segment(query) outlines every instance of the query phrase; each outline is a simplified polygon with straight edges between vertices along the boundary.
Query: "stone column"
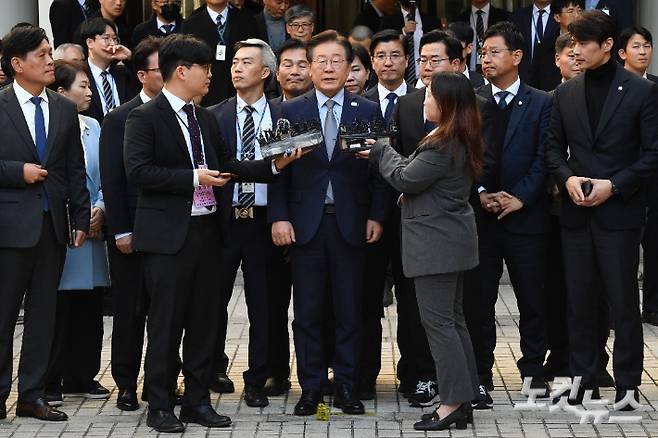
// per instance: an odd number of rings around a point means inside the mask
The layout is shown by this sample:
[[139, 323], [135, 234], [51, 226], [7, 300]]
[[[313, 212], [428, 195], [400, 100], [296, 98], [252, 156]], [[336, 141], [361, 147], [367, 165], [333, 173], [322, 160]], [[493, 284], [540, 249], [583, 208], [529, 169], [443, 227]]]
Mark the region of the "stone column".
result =
[[39, 4], [39, 0], [0, 0], [0, 23], [0, 38], [7, 33], [16, 23], [23, 22], [28, 22], [37, 25], [39, 24]]
[[[638, 24], [648, 29], [654, 37], [654, 46], [655, 48], [658, 38], [658, 3], [654, 0], [639, 0], [639, 15], [635, 16], [640, 18]], [[654, 49], [653, 61], [648, 70], [651, 73], [656, 74], [658, 71], [658, 54]]]

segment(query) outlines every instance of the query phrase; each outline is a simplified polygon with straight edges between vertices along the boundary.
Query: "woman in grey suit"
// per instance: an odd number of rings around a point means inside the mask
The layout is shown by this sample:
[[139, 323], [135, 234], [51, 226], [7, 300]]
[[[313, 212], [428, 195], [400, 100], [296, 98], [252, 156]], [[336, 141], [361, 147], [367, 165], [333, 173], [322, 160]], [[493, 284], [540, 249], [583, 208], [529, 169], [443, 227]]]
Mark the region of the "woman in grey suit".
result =
[[466, 429], [470, 403], [476, 393], [478, 385], [474, 356], [462, 309], [463, 283], [464, 272], [478, 265], [477, 237], [474, 213], [468, 201], [473, 182], [481, 170], [483, 153], [479, 116], [475, 95], [467, 78], [460, 74], [442, 73], [434, 75], [425, 100], [426, 118], [439, 126], [422, 140], [415, 153], [406, 158], [398, 154], [392, 147], [376, 144], [369, 154], [369, 159], [378, 166], [382, 177], [402, 195], [399, 201], [402, 209], [402, 255], [404, 274], [414, 280], [421, 320], [426, 332], [436, 367], [441, 405], [433, 414], [425, 416], [413, 427], [418, 430], [444, 430], [455, 424], [458, 429]]
[[[78, 114], [86, 168], [87, 184], [91, 202], [91, 219], [89, 236], [83, 245], [77, 248], [68, 248], [58, 294], [56, 316], [55, 334], [46, 377], [46, 399], [52, 407], [62, 404], [62, 393], [81, 395], [88, 398], [105, 399], [111, 394], [94, 378], [100, 369], [103, 328], [102, 311], [102, 288], [110, 285], [106, 245], [102, 231], [104, 220], [104, 202], [100, 185], [99, 154], [100, 125], [95, 119]], [[91, 102], [91, 92], [85, 63], [55, 61], [55, 82], [48, 87], [70, 99], [77, 105], [78, 112], [86, 110]]]

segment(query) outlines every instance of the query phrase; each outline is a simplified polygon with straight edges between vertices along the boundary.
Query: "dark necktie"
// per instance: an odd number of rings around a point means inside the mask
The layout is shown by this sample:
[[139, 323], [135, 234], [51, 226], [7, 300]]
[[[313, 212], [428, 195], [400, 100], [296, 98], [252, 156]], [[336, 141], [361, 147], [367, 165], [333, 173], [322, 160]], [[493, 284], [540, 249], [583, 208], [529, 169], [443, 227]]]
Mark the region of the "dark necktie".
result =
[[220, 43], [223, 44], [225, 43], [224, 36], [226, 25], [226, 24], [223, 19], [222, 15], [218, 15], [216, 21], [217, 29], [219, 36]]
[[547, 12], [543, 9], [538, 10], [538, 16], [536, 24], [535, 35], [536, 35], [534, 43], [532, 57], [534, 58], [535, 51], [538, 45], [542, 44], [544, 32], [543, 19], [543, 14]]
[[[46, 134], [44, 113], [41, 105], [42, 97], [36, 96], [29, 99], [35, 106], [35, 116], [34, 120], [35, 132], [35, 145], [38, 157], [42, 166], [44, 166], [47, 138]], [[49, 208], [47, 195], [44, 187], [43, 206], [43, 210], [48, 212]]]
[[[408, 58], [407, 61], [407, 65], [405, 71], [405, 81], [410, 84], [416, 84], [416, 63], [415, 54], [414, 33], [410, 33], [404, 36], [404, 43], [407, 49]], [[413, 21], [415, 18], [410, 14], [405, 18], [409, 21]]]
[[198, 168], [198, 166], [205, 164], [205, 162], [202, 148], [200, 127], [194, 113], [194, 108], [192, 104], [187, 104], [182, 107], [187, 116], [187, 129], [188, 129], [194, 162], [193, 164], [194, 168]]
[[506, 98], [511, 94], [510, 92], [506, 91], [501, 91], [496, 93], [496, 96], [500, 97], [499, 98], [499, 100], [498, 105], [500, 109], [505, 109], [508, 105]]
[[84, 4], [82, 6], [83, 14], [86, 20], [92, 13], [91, 4], [90, 5], [90, 0], [85, 0]]
[[[241, 144], [242, 144], [240, 160], [255, 160], [255, 125], [253, 117], [253, 112], [255, 109], [251, 106], [246, 106], [243, 111], [247, 112], [243, 126], [243, 130], [241, 138]], [[249, 208], [253, 206], [255, 202], [255, 193], [243, 193], [242, 188], [242, 184], [238, 184], [238, 203], [244, 208]]]
[[169, 24], [165, 24], [161, 26], [161, 31], [166, 35], [167, 35], [171, 34], [175, 27], [175, 24], [173, 23]]
[[481, 45], [483, 41], [484, 32], [484, 28], [483, 17], [484, 11], [478, 9], [476, 12], [477, 17], [476, 20], [476, 35], [477, 39], [476, 50], [475, 49], [474, 54], [476, 61], [477, 65], [478, 55], [481, 50]]
[[385, 97], [388, 101], [388, 103], [386, 107], [384, 115], [384, 119], [387, 124], [390, 120], [397, 97], [398, 97], [396, 93], [391, 92]]
[[104, 98], [106, 105], [107, 112], [109, 112], [115, 108], [115, 104], [114, 100], [113, 91], [110, 83], [107, 77], [110, 74], [106, 71], [102, 71], [101, 73], [103, 90]]

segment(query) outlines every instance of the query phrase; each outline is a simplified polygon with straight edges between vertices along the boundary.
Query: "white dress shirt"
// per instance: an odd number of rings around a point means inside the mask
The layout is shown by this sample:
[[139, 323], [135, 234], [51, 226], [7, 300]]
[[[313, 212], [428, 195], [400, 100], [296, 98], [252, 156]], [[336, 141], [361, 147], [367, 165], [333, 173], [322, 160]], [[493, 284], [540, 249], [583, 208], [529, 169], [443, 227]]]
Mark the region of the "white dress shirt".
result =
[[216, 12], [209, 7], [207, 5], [207, 11], [213, 23], [217, 23], [217, 18], [220, 14], [222, 17], [222, 23], [226, 24], [228, 19], [229, 5], [228, 7], [228, 3], [225, 8], [219, 13]]
[[[382, 117], [384, 117], [387, 108], [389, 104], [387, 97], [391, 92], [395, 93], [398, 97], [403, 96], [407, 93], [407, 84], [403, 81], [401, 85], [397, 88], [395, 90], [391, 91], [386, 88], [379, 82], [377, 86], [380, 106]], [[397, 103], [397, 97], [394, 102]]]
[[[23, 88], [15, 80], [12, 85], [20, 107], [22, 111], [32, 138], [36, 149], [35, 118], [36, 108], [30, 99], [34, 96]], [[45, 125], [46, 135], [47, 137], [49, 130], [49, 102], [47, 93], [45, 87], [39, 95], [42, 98], [41, 103], [41, 107], [43, 112]]]
[[470, 24], [474, 31], [473, 46], [473, 51], [471, 55], [471, 59], [469, 63], [471, 70], [476, 70], [478, 62], [477, 45], [477, 18], [478, 16], [477, 11], [482, 10], [483, 29], [485, 33], [488, 28], [488, 19], [490, 11], [490, 3], [487, 3], [484, 7], [480, 9], [472, 5], [470, 20]]
[[328, 110], [325, 104], [330, 99], [334, 101], [333, 111], [336, 121], [337, 126], [340, 126], [341, 119], [345, 93], [342, 88], [334, 97], [330, 98], [326, 96], [321, 92], [316, 89], [315, 92], [318, 103], [318, 107], [323, 133], [326, 115]]
[[[178, 123], [184, 137], [187, 146], [190, 159], [194, 166], [194, 160], [190, 135], [187, 126], [189, 126], [187, 115], [183, 109], [184, 106], [189, 103], [193, 105], [195, 104], [192, 102], [186, 102], [181, 99], [170, 92], [165, 88], [163, 88], [162, 92], [176, 114]], [[196, 207], [192, 202], [191, 215], [193, 216], [197, 216], [209, 214], [216, 211], [216, 206], [213, 206], [211, 210], [209, 210], [205, 207]], [[194, 167], [193, 177], [193, 185], [195, 188], [199, 186], [198, 170]], [[205, 146], [203, 138], [203, 134], [201, 131], [201, 146], [203, 153], [205, 163]]]
[[[420, 44], [420, 40], [423, 35], [423, 25], [421, 15], [419, 9], [415, 7], [415, 16], [414, 20], [416, 23], [416, 28], [413, 35], [414, 43], [414, 64], [416, 72], [416, 77], [420, 77], [420, 67], [418, 61], [420, 57], [419, 48]], [[401, 6], [400, 9], [406, 25], [406, 18], [408, 14]], [[404, 32], [403, 30], [403, 34], [406, 35]]]
[[98, 91], [103, 110], [103, 114], [106, 115], [108, 111], [103, 88], [103, 79], [101, 75], [103, 71], [107, 71], [108, 75], [106, 77], [110, 84], [112, 91], [115, 108], [121, 105], [115, 80], [108, 68], [107, 70], [103, 70], [99, 67], [94, 64], [90, 61], [88, 61], [91, 73], [95, 82], [97, 90]]
[[173, 27], [172, 31], [176, 29], [178, 27], [178, 23], [174, 20], [174, 21], [170, 23], [166, 23], [156, 16], [156, 24], [157, 28], [161, 33], [166, 34], [165, 29], [163, 29], [163, 25], [164, 26], [172, 24], [175, 26]]
[[503, 91], [507, 91], [508, 95], [506, 97], [506, 101], [508, 105], [515, 97], [518, 93], [521, 83], [520, 79], [518, 76], [514, 83], [504, 90], [502, 90], [494, 85], [493, 83], [491, 84], [492, 88], [492, 93], [494, 97], [496, 104], [499, 104], [500, 98], [496, 93]]
[[[536, 30], [537, 21], [539, 17], [539, 8], [533, 3], [532, 12], [532, 18], [533, 22], [531, 25], [531, 38], [533, 43], [531, 45], [531, 56], [534, 56], [534, 41], [536, 41], [537, 29]], [[546, 27], [549, 19], [552, 20], [553, 18], [551, 14], [551, 6], [550, 4], [543, 8], [542, 8], [545, 12], [542, 17], [542, 24], [543, 30], [542, 34], [545, 34]]]
[[[254, 109], [252, 115], [254, 122], [256, 140], [255, 145], [255, 160], [261, 160], [262, 156], [258, 139], [259, 134], [264, 130], [268, 130], [272, 129], [272, 120], [269, 106], [265, 94], [257, 101], [251, 105]], [[236, 109], [238, 130], [236, 126], [236, 158], [240, 160], [242, 148], [242, 141], [240, 133], [244, 132], [244, 124], [248, 113], [244, 108], [249, 105], [237, 95], [236, 98]], [[261, 183], [255, 183], [255, 206], [267, 206], [267, 184]], [[236, 182], [233, 194], [233, 206], [238, 205], [238, 193], [240, 182]]]

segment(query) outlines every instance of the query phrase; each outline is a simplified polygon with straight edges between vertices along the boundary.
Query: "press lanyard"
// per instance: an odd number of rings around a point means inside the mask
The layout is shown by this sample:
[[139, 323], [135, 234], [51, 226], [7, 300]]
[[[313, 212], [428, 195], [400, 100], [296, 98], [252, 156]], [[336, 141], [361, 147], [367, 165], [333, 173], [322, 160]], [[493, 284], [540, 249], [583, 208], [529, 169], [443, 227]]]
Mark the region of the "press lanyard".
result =
[[[258, 137], [264, 117], [269, 108], [269, 103], [266, 103], [266, 105], [261, 115], [258, 125], [255, 130], [255, 135], [254, 140], [255, 142], [258, 138]], [[236, 127], [238, 135], [239, 140], [240, 138], [241, 145], [241, 149], [245, 146], [243, 145], [242, 144], [242, 130], [240, 126], [239, 119], [240, 118], [236, 117]], [[247, 117], [253, 115], [251, 114], [247, 114]], [[246, 118], [245, 116], [245, 120], [246, 122]]]
[[[192, 143], [190, 128], [188, 124], [182, 119], [178, 113], [174, 113], [179, 120], [186, 128], [188, 131], [189, 136], [190, 134], [190, 145]], [[197, 163], [197, 167], [205, 165], [205, 155], [203, 146], [203, 142], [200, 138], [201, 141], [200, 150], [202, 161], [201, 163]], [[200, 127], [199, 125], [199, 129], [200, 131]]]

